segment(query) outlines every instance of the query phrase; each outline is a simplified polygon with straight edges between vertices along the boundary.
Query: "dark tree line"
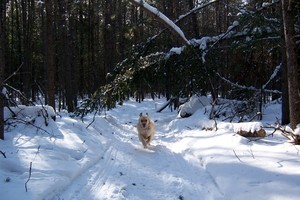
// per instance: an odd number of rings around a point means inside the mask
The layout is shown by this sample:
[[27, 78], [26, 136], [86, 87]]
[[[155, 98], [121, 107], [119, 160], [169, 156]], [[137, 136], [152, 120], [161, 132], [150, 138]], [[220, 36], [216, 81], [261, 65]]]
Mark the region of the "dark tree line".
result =
[[[298, 113], [299, 85], [299, 35], [300, 13], [299, 2], [292, 0], [271, 1], [261, 0], [249, 0], [247, 4], [240, 0], [152, 0], [146, 1], [165, 15], [181, 29], [187, 39], [187, 43], [182, 42], [182, 37], [176, 35], [176, 30], [162, 22], [159, 16], [153, 15], [138, 5], [142, 1], [126, 0], [77, 0], [40, 1], [34, 0], [1, 0], [0, 11], [0, 82], [8, 91], [10, 102], [2, 95], [0, 99], [0, 127], [3, 131], [2, 110], [4, 105], [11, 106], [15, 103], [24, 104], [31, 102], [44, 103], [60, 109], [66, 109], [70, 112], [76, 111], [81, 115], [95, 109], [110, 108], [131, 96], [141, 100], [149, 93], [152, 97], [164, 95], [169, 99], [189, 96], [193, 94], [211, 95], [215, 98], [219, 97], [246, 100], [256, 106], [255, 110], [260, 111], [263, 103], [282, 97], [283, 109], [283, 123], [289, 123], [290, 116], [294, 116], [292, 121], [292, 128], [300, 121]], [[174, 46], [181, 49], [181, 53], [171, 50]], [[272, 77], [277, 66], [280, 71]], [[291, 75], [296, 75], [295, 79], [291, 79]]]

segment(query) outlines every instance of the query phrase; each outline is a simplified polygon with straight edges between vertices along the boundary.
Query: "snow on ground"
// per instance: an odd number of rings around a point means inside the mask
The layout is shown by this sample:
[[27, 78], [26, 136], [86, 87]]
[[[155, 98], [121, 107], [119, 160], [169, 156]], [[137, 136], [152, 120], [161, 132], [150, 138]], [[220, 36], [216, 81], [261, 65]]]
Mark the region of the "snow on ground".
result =
[[[177, 113], [166, 109], [160, 113], [154, 112], [167, 101], [163, 99], [153, 101], [148, 99], [141, 103], [137, 103], [131, 100], [116, 108], [96, 116], [95, 121], [89, 128], [85, 128], [92, 121], [93, 115], [88, 115], [83, 121], [71, 118], [66, 113], [60, 113], [55, 122], [49, 117], [47, 127], [43, 116], [35, 116], [32, 125], [21, 123], [10, 125], [5, 134], [6, 139], [0, 142], [0, 151], [5, 152], [6, 158], [0, 154], [0, 189], [1, 199], [6, 200], [32, 199], [59, 200], [78, 200], [85, 199], [90, 200], [107, 199], [124, 200], [183, 199], [187, 200], [210, 199], [267, 199], [271, 200], [298, 199], [300, 194], [299, 188], [300, 182], [300, 163], [299, 146], [292, 145], [278, 132], [261, 140], [251, 141], [234, 133], [239, 128], [252, 130], [255, 125], [245, 123], [241, 125], [233, 123], [218, 122], [218, 131], [205, 131], [214, 126], [214, 121], [207, 120], [204, 110], [200, 109], [188, 118], [177, 117]], [[138, 139], [135, 126], [140, 112], [148, 112], [150, 117], [156, 122], [157, 133], [150, 149], [144, 149]], [[276, 116], [280, 118], [280, 104], [272, 104], [265, 109], [264, 120], [259, 125], [273, 124]], [[274, 131], [267, 128], [267, 136]], [[30, 173], [30, 162], [32, 165]], [[25, 191], [26, 184], [28, 192]]]

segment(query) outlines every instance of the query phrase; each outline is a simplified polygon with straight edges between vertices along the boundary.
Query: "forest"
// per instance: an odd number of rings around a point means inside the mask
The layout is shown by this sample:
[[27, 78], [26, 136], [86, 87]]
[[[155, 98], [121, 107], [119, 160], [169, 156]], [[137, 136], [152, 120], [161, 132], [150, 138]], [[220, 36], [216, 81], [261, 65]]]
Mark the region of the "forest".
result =
[[245, 102], [240, 110], [261, 113], [264, 104], [275, 100], [282, 101], [282, 124], [290, 123], [293, 129], [300, 123], [300, 85], [299, 74], [300, 50], [299, 46], [300, 36], [300, 2], [296, 0], [151, 0], [144, 1], [138, 0], [1, 0], [0, 11], [0, 81], [1, 85], [0, 110], [0, 138], [4, 140], [3, 108], [19, 105], [34, 105], [38, 104], [49, 105], [59, 110], [64, 109], [81, 117], [88, 113], [112, 108], [130, 97], [135, 97], [137, 101], [142, 101], [147, 95], [153, 98], [166, 97], [177, 108], [181, 98], [188, 98], [195, 94], [212, 96], [217, 104], [218, 98], [233, 99]]

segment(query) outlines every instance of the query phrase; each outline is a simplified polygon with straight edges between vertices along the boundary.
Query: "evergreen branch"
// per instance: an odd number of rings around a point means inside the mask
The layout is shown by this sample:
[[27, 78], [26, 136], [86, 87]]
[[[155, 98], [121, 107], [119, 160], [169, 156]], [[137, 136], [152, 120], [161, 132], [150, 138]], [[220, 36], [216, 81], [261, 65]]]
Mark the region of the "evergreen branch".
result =
[[226, 32], [221, 34], [218, 37], [217, 35], [217, 40], [215, 41], [214, 42], [209, 48], [205, 48], [202, 54], [202, 60], [204, 64], [205, 61], [205, 55], [217, 44], [225, 38], [227, 38], [227, 37], [230, 33], [232, 34], [233, 29], [235, 29], [239, 24], [238, 22], [234, 22], [232, 26], [228, 27], [227, 31]]

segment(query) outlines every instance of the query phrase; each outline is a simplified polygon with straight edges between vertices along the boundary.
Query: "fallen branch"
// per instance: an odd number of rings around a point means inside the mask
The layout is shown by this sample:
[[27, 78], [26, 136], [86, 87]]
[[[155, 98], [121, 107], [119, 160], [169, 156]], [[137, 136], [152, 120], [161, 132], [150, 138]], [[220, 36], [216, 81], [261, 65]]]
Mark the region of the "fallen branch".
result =
[[16, 75], [17, 75], [18, 71], [20, 70], [24, 63], [22, 62], [20, 66], [19, 66], [15, 72], [14, 72], [8, 77], [4, 80], [2, 84], [6, 82], [11, 78]]
[[42, 106], [43, 110], [40, 111], [41, 114], [44, 119], [45, 125], [46, 126], [48, 126], [48, 121], [47, 120], [49, 116], [49, 115], [45, 107], [44, 106], [43, 104]]
[[7, 158], [5, 152], [2, 152], [0, 149], [0, 153], [4, 156], [2, 157]]
[[33, 160], [35, 160], [38, 154], [39, 154], [40, 146], [41, 148], [40, 144], [37, 149], [37, 151]]
[[35, 120], [36, 119], [32, 119], [28, 121], [18, 118], [16, 118], [12, 117], [14, 118], [9, 118], [5, 120], [5, 123], [9, 123], [7, 122], [11, 120], [14, 122], [17, 122], [22, 123], [26, 125], [30, 125], [37, 129], [37, 130], [41, 130], [50, 135], [51, 135], [51, 133], [44, 129], [33, 124]]
[[243, 162], [237, 155], [234, 149], [233, 148], [233, 152], [237, 158], [240, 162]]
[[215, 105], [217, 104], [218, 98], [216, 98], [211, 105], [212, 105], [211, 111], [209, 115], [209, 119], [213, 119], [215, 124], [214, 123], [215, 127], [216, 132], [218, 130], [216, 118]]
[[[34, 106], [35, 105], [34, 102], [33, 103], [30, 99], [26, 98], [22, 92], [11, 86], [6, 83], [2, 85], [4, 86], [3, 87], [7, 88], [11, 90], [17, 94], [18, 94], [22, 103], [22, 104], [26, 105], [30, 105]], [[17, 105], [17, 103], [12, 103], [15, 105]], [[21, 100], [23, 100], [27, 103], [25, 103]]]
[[271, 126], [267, 126], [264, 128], [270, 128], [275, 130], [269, 135], [272, 135], [273, 136], [276, 131], [280, 131], [281, 133], [281, 135], [290, 140], [292, 140], [291, 143], [296, 145], [300, 145], [300, 135], [298, 134], [296, 134], [292, 131], [286, 130], [287, 126], [283, 127], [280, 124], [278, 118], [276, 118], [275, 126], [269, 125]]
[[252, 156], [253, 159], [255, 159], [255, 157], [252, 150], [252, 149], [250, 145], [250, 150], [249, 151]]
[[252, 132], [250, 131], [241, 130], [237, 131], [237, 135], [238, 134], [242, 136], [247, 138], [252, 137], [256, 137], [254, 138], [258, 137], [262, 138], [266, 137], [266, 132], [262, 127], [260, 130], [256, 130]]
[[29, 181], [31, 177], [32, 169], [32, 162], [30, 162], [29, 175], [29, 176], [26, 182], [25, 183], [25, 191], [28, 192], [27, 184]]
[[162, 107], [158, 109], [157, 112], [161, 112], [162, 111], [166, 108], [171, 104], [172, 98], [171, 98], [162, 106], [160, 106]]
[[98, 111], [97, 109], [95, 113], [94, 113], [92, 121], [90, 122], [86, 128], [88, 129], [90, 125], [91, 126], [94, 122], [96, 117], [96, 115], [98, 112]]

